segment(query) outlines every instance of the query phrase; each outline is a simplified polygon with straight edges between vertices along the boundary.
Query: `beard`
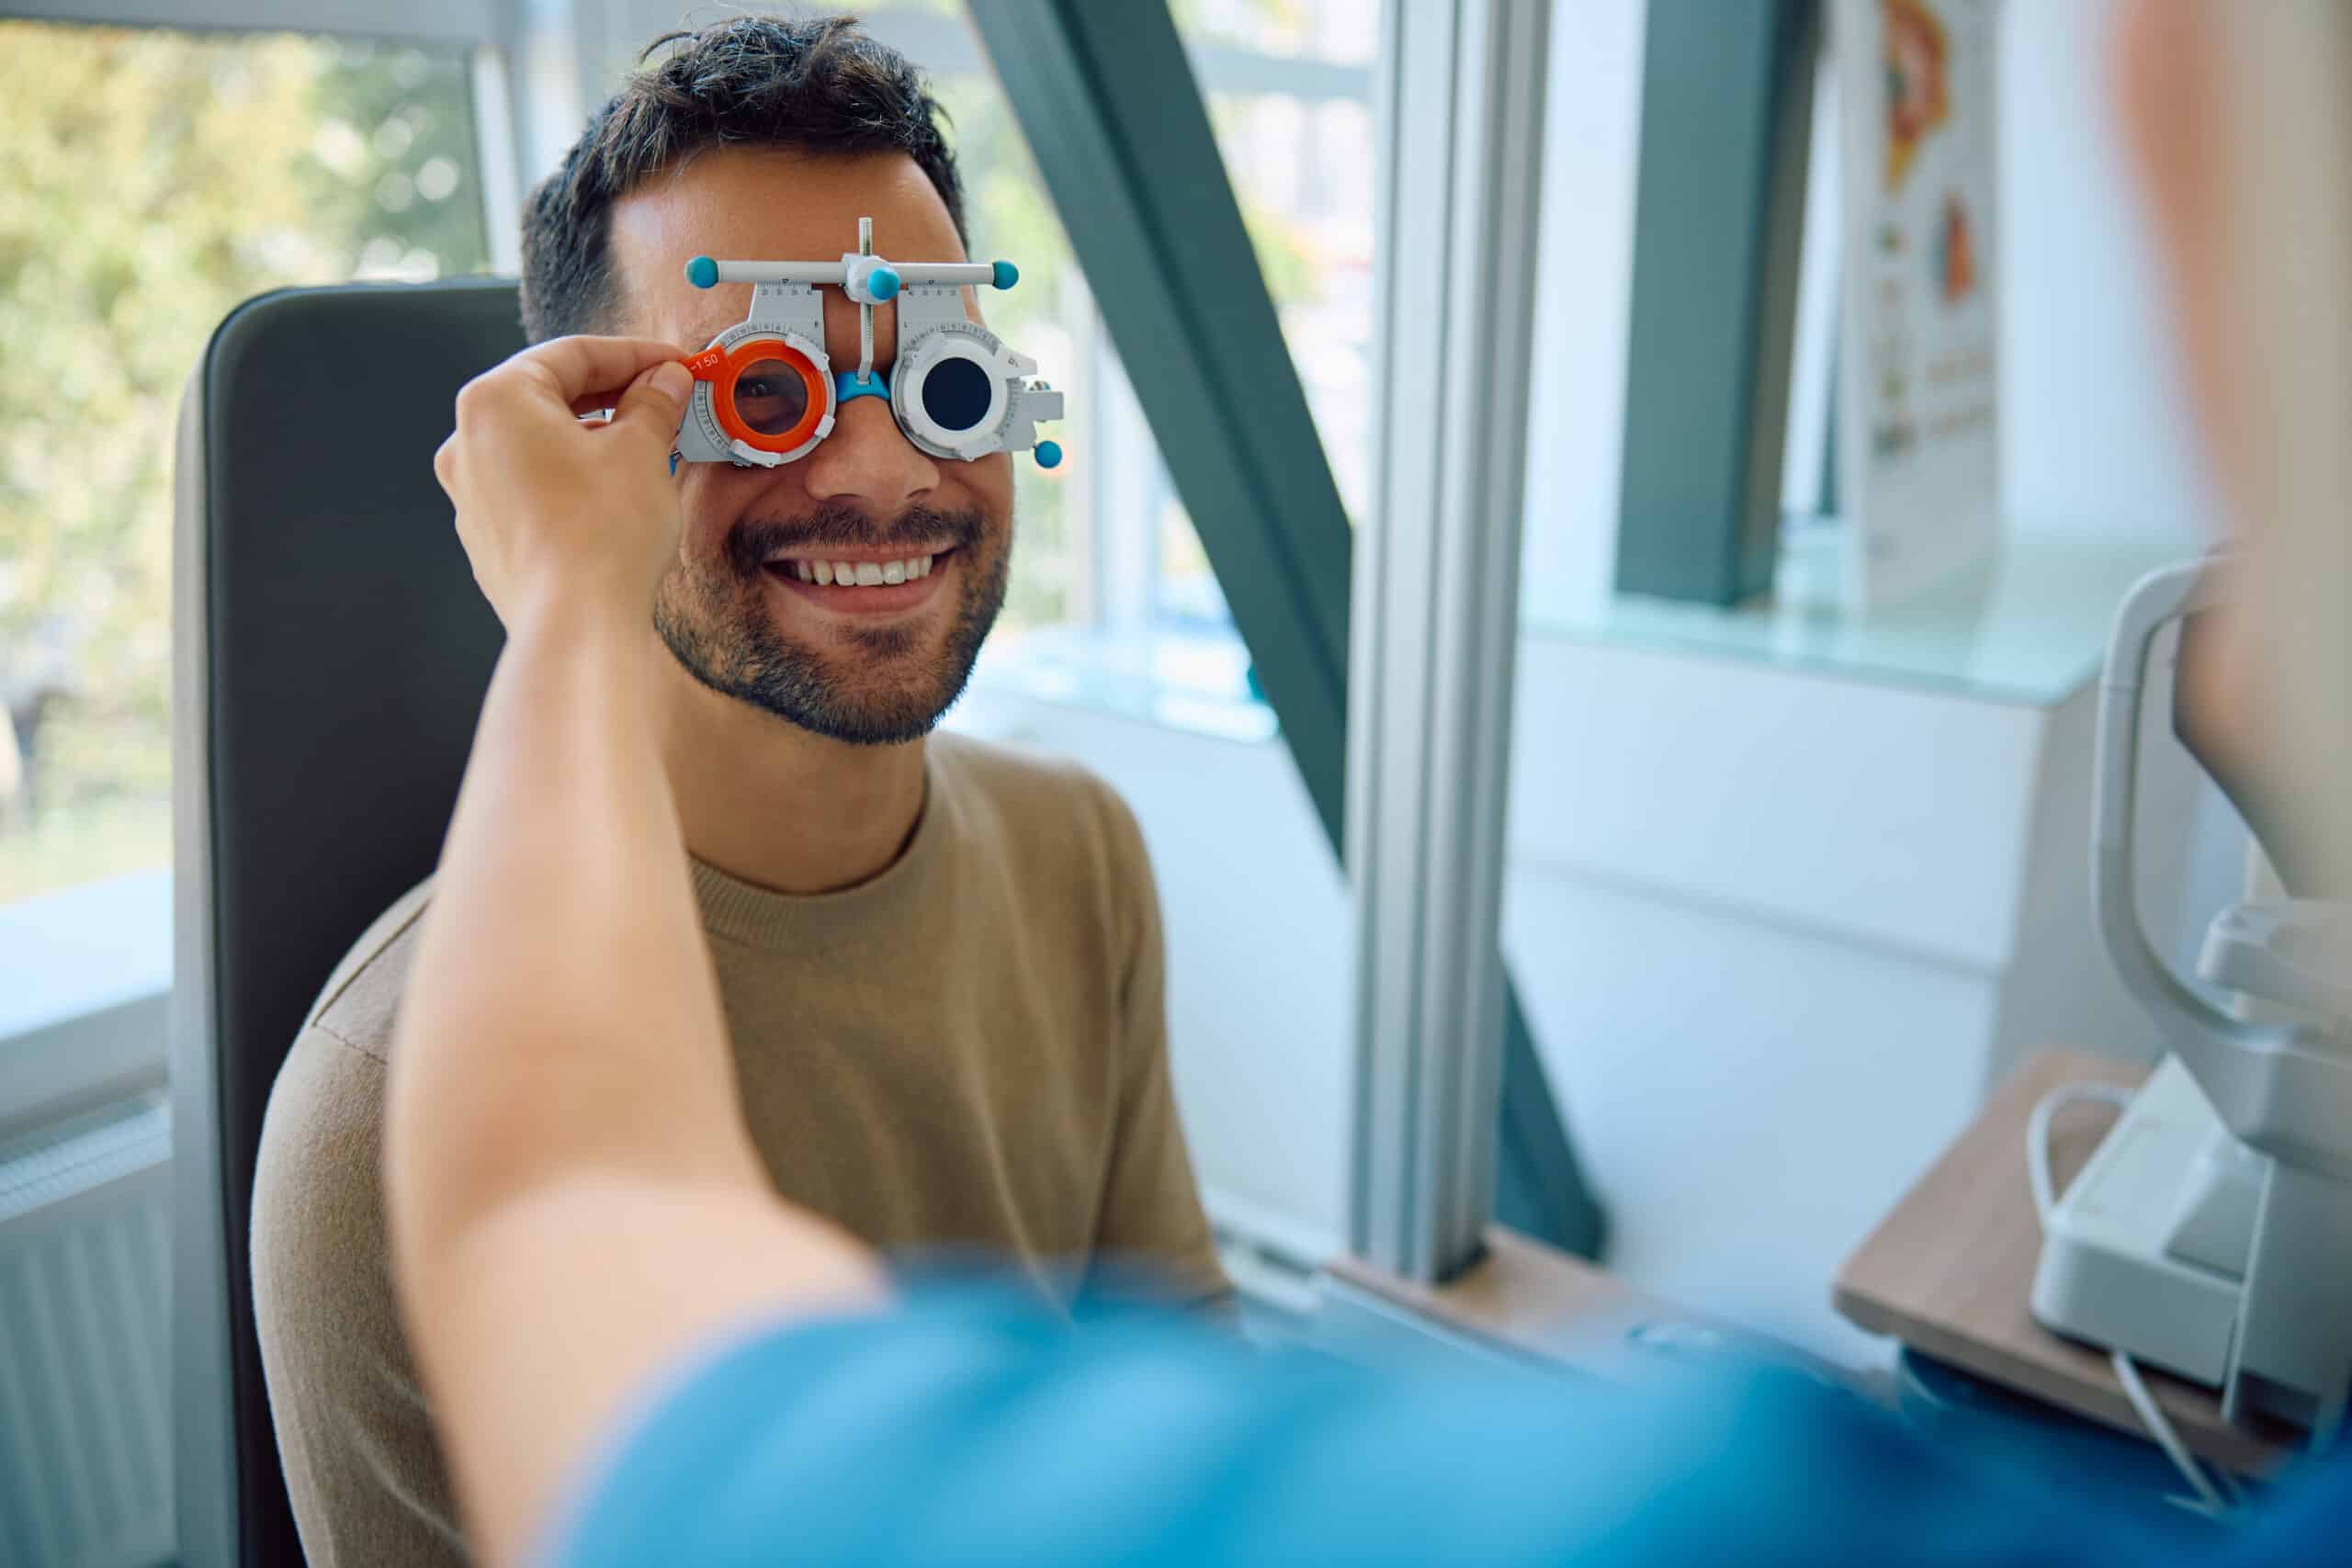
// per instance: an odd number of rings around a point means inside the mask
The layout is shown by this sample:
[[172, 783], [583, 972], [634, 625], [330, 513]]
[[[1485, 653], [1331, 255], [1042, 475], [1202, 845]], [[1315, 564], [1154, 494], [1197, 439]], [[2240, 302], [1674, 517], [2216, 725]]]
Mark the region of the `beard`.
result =
[[[835, 504], [791, 520], [749, 519], [730, 530], [719, 562], [683, 563], [663, 583], [655, 608], [655, 628], [680, 664], [701, 683], [827, 739], [862, 745], [899, 744], [928, 735], [964, 691], [978, 654], [1004, 602], [1009, 569], [1009, 529], [993, 536], [978, 511], [944, 512], [918, 505], [882, 527], [855, 507]], [[935, 655], [926, 656], [920, 644], [929, 632], [902, 625], [831, 627], [822, 648], [786, 636], [768, 609], [765, 561], [780, 552], [820, 556], [824, 546], [921, 546], [949, 540], [961, 581], [944, 642]]]

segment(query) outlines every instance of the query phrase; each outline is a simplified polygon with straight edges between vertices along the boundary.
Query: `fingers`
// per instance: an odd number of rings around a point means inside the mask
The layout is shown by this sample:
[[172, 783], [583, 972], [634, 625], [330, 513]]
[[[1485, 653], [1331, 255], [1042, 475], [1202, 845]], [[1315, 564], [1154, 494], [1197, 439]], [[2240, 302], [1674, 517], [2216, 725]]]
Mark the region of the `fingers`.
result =
[[556, 339], [529, 348], [467, 383], [456, 396], [456, 430], [434, 455], [435, 475], [454, 502], [470, 446], [486, 440], [509, 448], [523, 431], [542, 429], [541, 422], [560, 407], [564, 424], [576, 426], [582, 415], [603, 408], [616, 411], [605, 432], [622, 429], [618, 438], [668, 450], [694, 383], [674, 345], [651, 339], [576, 336]]
[[568, 408], [577, 400], [628, 386], [641, 373], [663, 362], [684, 357], [678, 345], [649, 339], [580, 335], [554, 339], [525, 350], [508, 362], [508, 367], [546, 385]]
[[685, 367], [673, 360], [666, 360], [639, 373], [618, 400], [610, 430], [626, 434], [626, 438], [643, 440], [666, 451], [677, 434], [683, 407], [694, 383]]
[[676, 345], [650, 339], [574, 336], [551, 340], [525, 350], [464, 385], [457, 397], [459, 424], [465, 423], [469, 407], [487, 411], [518, 398], [550, 400], [575, 413], [611, 404], [613, 394], [651, 366], [683, 357]]

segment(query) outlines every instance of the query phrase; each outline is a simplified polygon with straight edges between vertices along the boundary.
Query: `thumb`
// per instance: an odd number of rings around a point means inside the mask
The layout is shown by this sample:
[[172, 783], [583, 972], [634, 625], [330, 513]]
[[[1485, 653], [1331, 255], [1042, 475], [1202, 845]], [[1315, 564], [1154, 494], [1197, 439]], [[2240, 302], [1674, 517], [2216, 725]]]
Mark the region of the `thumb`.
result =
[[673, 360], [666, 360], [639, 373], [616, 402], [611, 426], [629, 429], [635, 437], [668, 444], [675, 436], [683, 411], [694, 382], [686, 367]]

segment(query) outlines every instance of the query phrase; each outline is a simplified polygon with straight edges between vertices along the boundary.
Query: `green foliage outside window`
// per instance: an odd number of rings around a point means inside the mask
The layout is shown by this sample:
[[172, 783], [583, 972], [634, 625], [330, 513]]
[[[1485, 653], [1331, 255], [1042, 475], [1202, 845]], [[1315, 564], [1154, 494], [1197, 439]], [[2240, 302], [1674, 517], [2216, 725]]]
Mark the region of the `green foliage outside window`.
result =
[[182, 388], [211, 330], [238, 302], [272, 288], [372, 276], [417, 278], [481, 270], [488, 260], [467, 60], [455, 54], [278, 35], [206, 35], [6, 21], [0, 38], [11, 81], [0, 102], [0, 694], [14, 720], [0, 727], [0, 901], [166, 858], [168, 852], [171, 466]]

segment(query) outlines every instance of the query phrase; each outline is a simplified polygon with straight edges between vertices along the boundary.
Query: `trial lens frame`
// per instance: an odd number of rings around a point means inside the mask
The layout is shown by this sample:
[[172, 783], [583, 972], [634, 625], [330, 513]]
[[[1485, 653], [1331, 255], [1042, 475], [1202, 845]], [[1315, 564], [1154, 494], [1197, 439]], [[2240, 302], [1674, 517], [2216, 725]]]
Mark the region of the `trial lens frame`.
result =
[[[683, 362], [695, 378], [673, 459], [773, 468], [805, 457], [831, 433], [841, 404], [865, 395], [883, 398], [910, 442], [933, 457], [967, 461], [999, 451], [1034, 450], [1040, 467], [1053, 468], [1063, 457], [1057, 443], [1037, 439], [1036, 423], [1063, 417], [1063, 395], [1035, 377], [1038, 366], [965, 315], [960, 289], [967, 286], [1010, 289], [1020, 276], [1012, 263], [894, 263], [874, 254], [871, 218], [859, 219], [859, 249], [832, 262], [721, 261], [699, 255], [685, 264], [686, 277], [697, 288], [735, 281], [754, 285], [748, 317]], [[832, 372], [825, 348], [821, 287], [839, 287], [859, 307], [861, 359], [856, 372]], [[873, 307], [896, 300], [898, 352], [889, 376], [873, 370]]]

